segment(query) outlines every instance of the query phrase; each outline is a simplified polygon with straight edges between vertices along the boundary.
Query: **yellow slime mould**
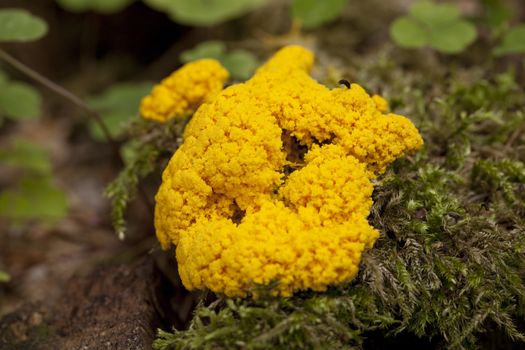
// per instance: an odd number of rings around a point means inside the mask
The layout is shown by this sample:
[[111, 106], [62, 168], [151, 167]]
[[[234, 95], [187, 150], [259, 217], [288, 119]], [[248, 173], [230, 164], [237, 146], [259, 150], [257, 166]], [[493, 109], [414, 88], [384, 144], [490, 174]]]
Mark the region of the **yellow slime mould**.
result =
[[330, 285], [347, 282], [356, 277], [363, 250], [372, 247], [379, 234], [367, 221], [372, 203], [373, 179], [392, 162], [406, 153], [421, 148], [423, 141], [413, 123], [404, 116], [388, 113], [388, 104], [382, 97], [370, 95], [358, 84], [330, 89], [308, 76], [315, 57], [309, 50], [298, 46], [288, 46], [279, 51], [246, 82], [230, 86], [221, 91], [228, 72], [213, 60], [198, 61], [184, 66], [154, 89], [151, 96], [144, 98], [141, 109], [144, 117], [161, 121], [195, 112], [185, 131], [183, 143], [173, 156], [163, 174], [162, 183], [156, 197], [155, 224], [157, 236], [163, 248], [175, 244], [180, 275], [185, 286], [190, 290], [206, 288], [230, 296], [243, 296], [253, 293], [255, 285], [267, 285], [276, 281], [275, 294], [286, 296], [300, 290], [324, 291]]

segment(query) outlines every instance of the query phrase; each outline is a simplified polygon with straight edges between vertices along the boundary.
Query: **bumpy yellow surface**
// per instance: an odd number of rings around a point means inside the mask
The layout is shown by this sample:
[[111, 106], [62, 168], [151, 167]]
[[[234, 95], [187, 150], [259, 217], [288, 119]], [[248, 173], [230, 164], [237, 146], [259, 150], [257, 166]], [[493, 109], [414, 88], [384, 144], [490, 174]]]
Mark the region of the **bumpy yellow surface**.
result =
[[140, 111], [141, 115], [145, 118], [160, 122], [164, 122], [171, 118], [185, 116], [195, 111], [199, 105], [213, 97], [222, 90], [224, 82], [228, 79], [229, 75], [227, 70], [220, 65], [216, 60], [208, 59], [202, 59], [188, 64], [173, 73], [159, 84], [154, 87], [150, 95], [145, 97], [141, 102]]
[[[256, 284], [265, 285], [277, 280], [276, 294], [289, 295], [298, 290], [311, 289], [322, 292], [329, 285], [350, 281], [356, 275], [363, 250], [372, 246], [379, 234], [366, 220], [372, 203], [372, 179], [394, 160], [409, 151], [418, 149], [424, 143], [414, 125], [406, 117], [387, 113], [388, 105], [380, 96], [370, 97], [359, 85], [330, 89], [316, 82], [308, 75], [314, 59], [312, 52], [296, 45], [281, 49], [248, 82], [228, 87], [197, 109], [185, 132], [183, 145], [176, 151], [163, 175], [163, 181], [156, 198], [155, 224], [158, 238], [164, 249], [175, 243], [180, 275], [187, 289], [207, 288], [231, 296], [241, 296], [251, 293]], [[290, 162], [281, 135], [292, 135], [308, 149], [303, 161]], [[179, 106], [162, 106], [163, 110], [176, 110]]]

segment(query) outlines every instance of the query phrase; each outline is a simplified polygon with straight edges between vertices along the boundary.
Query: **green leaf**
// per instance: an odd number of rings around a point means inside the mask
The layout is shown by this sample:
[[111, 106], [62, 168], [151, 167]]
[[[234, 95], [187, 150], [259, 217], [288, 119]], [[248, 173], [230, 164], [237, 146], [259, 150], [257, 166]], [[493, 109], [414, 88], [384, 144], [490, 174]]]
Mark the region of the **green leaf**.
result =
[[291, 7], [292, 17], [300, 19], [302, 24], [306, 28], [313, 28], [318, 27], [335, 19], [341, 15], [348, 2], [347, 0], [325, 0], [321, 1], [317, 0], [294, 0]]
[[230, 72], [233, 77], [240, 80], [245, 80], [250, 78], [255, 70], [259, 65], [260, 63], [256, 56], [250, 52], [245, 50], [235, 50], [228, 54], [221, 60], [226, 69]]
[[[139, 82], [141, 83], [129, 83], [117, 84], [104, 91], [103, 93], [88, 100], [88, 104], [98, 112], [100, 113], [111, 134], [118, 137], [122, 131], [122, 126], [136, 115], [142, 98], [150, 92], [152, 87], [152, 83]], [[105, 140], [103, 133], [97, 123], [90, 122], [90, 131], [93, 137], [98, 140]]]
[[508, 21], [512, 18], [512, 13], [509, 7], [501, 0], [482, 0], [482, 5], [484, 9], [484, 18], [487, 23], [492, 27], [497, 27]]
[[126, 7], [135, 0], [56, 0], [60, 5], [66, 9], [72, 12], [77, 12], [94, 11], [106, 14], [113, 13], [120, 11]]
[[128, 142], [121, 148], [121, 152], [124, 162], [124, 168], [119, 174], [107, 187], [105, 193], [107, 197], [111, 199], [111, 204], [112, 208], [111, 213], [113, 225], [119, 239], [124, 239], [126, 231], [126, 223], [125, 214], [130, 201], [135, 197], [141, 180], [155, 170], [159, 161], [159, 149], [151, 143], [158, 140], [155, 138], [149, 143], [135, 139]]
[[436, 25], [448, 22], [452, 22], [460, 17], [460, 11], [458, 7], [452, 4], [436, 4], [430, 1], [419, 1], [414, 4], [410, 9], [410, 13], [412, 17], [424, 23], [431, 25]]
[[0, 195], [0, 215], [16, 222], [20, 222], [30, 220], [41, 220], [54, 222], [64, 217], [67, 211], [67, 200], [64, 192], [57, 188], [52, 182], [52, 178], [47, 176], [29, 177], [24, 178], [19, 182], [17, 187], [3, 191]]
[[36, 118], [40, 115], [41, 101], [41, 97], [37, 90], [30, 85], [19, 82], [8, 82], [0, 86], [0, 113], [14, 119], [22, 120], [23, 119], [32, 119]]
[[458, 53], [462, 51], [475, 40], [477, 32], [473, 24], [464, 20], [459, 20], [443, 26], [438, 30], [432, 32], [430, 36], [429, 43], [430, 46], [444, 53]]
[[143, 0], [150, 6], [160, 11], [166, 12], [174, 21], [184, 24], [198, 26], [212, 26], [243, 15], [264, 4], [268, 0]]
[[0, 283], [5, 283], [9, 282], [11, 278], [9, 274], [5, 272], [0, 270]]
[[50, 160], [46, 152], [40, 147], [34, 144], [31, 140], [19, 138], [12, 141], [9, 147], [0, 150], [0, 164], [25, 171], [40, 175], [51, 175], [51, 165]]
[[0, 42], [6, 42], [15, 41], [22, 42], [35, 40], [44, 36], [48, 30], [46, 22], [40, 18], [33, 15], [27, 11], [20, 9], [4, 9], [0, 11]]
[[525, 23], [514, 27], [509, 30], [504, 37], [502, 44], [495, 49], [494, 52], [497, 55], [502, 55], [520, 53], [525, 53]]
[[426, 45], [428, 41], [428, 36], [421, 26], [421, 24], [411, 17], [406, 16], [398, 18], [394, 21], [390, 28], [390, 34], [394, 41], [400, 46], [408, 48], [417, 48], [422, 47]]
[[224, 43], [219, 41], [206, 41], [194, 47], [193, 49], [182, 52], [180, 56], [181, 61], [185, 63], [205, 58], [212, 58], [220, 61], [229, 72], [233, 78], [240, 80], [245, 80], [251, 77], [254, 71], [260, 63], [256, 56], [249, 51], [240, 49], [229, 52], [226, 52], [226, 47]]
[[29, 220], [39, 220], [54, 221], [63, 217], [67, 209], [66, 195], [54, 185], [51, 170], [51, 164], [47, 153], [28, 139], [14, 139], [8, 147], [0, 151], [0, 165], [20, 170], [12, 184], [0, 193], [0, 216], [15, 222], [21, 222]]
[[206, 41], [199, 44], [190, 50], [185, 50], [180, 54], [180, 58], [182, 62], [186, 63], [200, 59], [207, 58], [211, 58], [219, 60], [225, 55], [226, 48], [224, 43], [219, 41]]
[[460, 11], [458, 7], [452, 4], [436, 4], [430, 1], [421, 1], [416, 3], [411, 7], [409, 15], [398, 18], [392, 24], [390, 28], [390, 34], [393, 40], [400, 46], [408, 48], [416, 48], [428, 46], [444, 53], [457, 53], [463, 50], [474, 41], [477, 35], [475, 26], [469, 22], [460, 18]]

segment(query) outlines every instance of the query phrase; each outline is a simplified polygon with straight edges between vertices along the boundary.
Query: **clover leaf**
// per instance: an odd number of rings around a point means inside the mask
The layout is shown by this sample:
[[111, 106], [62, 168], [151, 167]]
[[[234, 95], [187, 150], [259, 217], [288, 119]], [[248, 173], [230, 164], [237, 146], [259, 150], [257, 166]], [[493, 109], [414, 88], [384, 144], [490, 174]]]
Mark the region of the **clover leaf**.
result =
[[25, 177], [20, 180], [16, 187], [5, 190], [0, 195], [0, 215], [16, 222], [31, 220], [55, 221], [64, 217], [67, 211], [67, 201], [65, 193], [54, 185], [51, 177]]
[[433, 32], [430, 36], [429, 45], [435, 49], [444, 53], [458, 53], [462, 51], [471, 43], [476, 39], [476, 28], [470, 23], [463, 20], [456, 21], [452, 22], [445, 25], [438, 31]]
[[9, 146], [4, 149], [0, 150], [0, 163], [2, 166], [19, 169], [40, 175], [51, 175], [51, 165], [50, 160], [46, 152], [41, 148], [37, 147], [34, 143], [27, 139], [22, 138], [18, 138], [11, 141]]
[[412, 17], [419, 20], [423, 23], [438, 25], [438, 24], [447, 23], [451, 21], [456, 20], [460, 17], [460, 12], [457, 6], [450, 4], [436, 4], [430, 1], [419, 1], [414, 4], [410, 9], [410, 13]]
[[243, 15], [264, 4], [267, 0], [144, 0], [144, 2], [153, 8], [166, 13], [176, 22], [189, 25], [200, 26], [209, 26], [218, 24]]
[[33, 15], [26, 10], [18, 9], [2, 9], [0, 12], [0, 42], [22, 42], [36, 40], [44, 36], [47, 32], [48, 28], [46, 22], [40, 18]]
[[427, 46], [444, 53], [458, 53], [463, 50], [475, 40], [477, 34], [474, 25], [467, 21], [461, 18], [461, 13], [458, 7], [452, 4], [436, 4], [430, 1], [423, 0], [416, 3], [412, 6], [408, 15], [400, 17], [393, 22], [390, 28], [390, 33], [392, 38], [399, 46], [409, 48], [419, 48]]
[[226, 51], [226, 47], [224, 43], [219, 41], [206, 41], [199, 44], [192, 49], [183, 51], [180, 55], [180, 58], [182, 62], [186, 63], [200, 59], [207, 58], [211, 58], [215, 59], [220, 60]]
[[508, 54], [525, 53], [525, 24], [521, 24], [512, 28], [506, 33], [500, 46], [494, 49], [494, 54], [499, 55], [497, 56]]
[[250, 78], [255, 70], [259, 65], [260, 63], [256, 56], [250, 52], [246, 50], [239, 49], [232, 51], [224, 57], [221, 61], [224, 66], [231, 74], [235, 78], [239, 80], [245, 80]]
[[[137, 83], [126, 83], [116, 84], [107, 89], [100, 94], [89, 99], [88, 104], [94, 109], [101, 114], [102, 118], [109, 130], [111, 134], [118, 137], [122, 134], [123, 125], [137, 115], [140, 102], [144, 96], [148, 95], [152, 87], [152, 83], [146, 82], [141, 82]], [[98, 140], [105, 140], [104, 134], [97, 123], [91, 122], [89, 126], [91, 135]]]
[[233, 78], [240, 80], [245, 80], [251, 77], [252, 74], [260, 63], [256, 56], [247, 50], [239, 49], [227, 52], [225, 44], [219, 41], [207, 41], [201, 43], [192, 49], [190, 50], [183, 51], [180, 56], [181, 61], [185, 63], [205, 58], [212, 58], [220, 61], [229, 72]]
[[421, 30], [421, 25], [416, 19], [406, 16], [397, 19], [391, 26], [391, 35], [394, 40], [401, 46], [408, 48], [417, 48], [422, 47], [426, 45], [428, 41], [428, 37], [425, 31]]
[[0, 150], [0, 163], [2, 171], [14, 171], [13, 182], [0, 193], [0, 216], [6, 218], [15, 223], [31, 220], [37, 220], [47, 222], [54, 222], [62, 218], [66, 215], [68, 205], [66, 195], [55, 183], [48, 154], [40, 147], [28, 139], [15, 139], [4, 149]]
[[302, 26], [306, 28], [316, 28], [335, 19], [341, 15], [349, 0], [325, 0], [321, 1], [317, 0], [294, 0], [291, 7], [292, 17], [297, 18], [301, 21]]
[[42, 100], [38, 90], [28, 84], [16, 81], [10, 81], [4, 73], [0, 71], [0, 118], [5, 117], [14, 120], [18, 120], [33, 119], [39, 117]]

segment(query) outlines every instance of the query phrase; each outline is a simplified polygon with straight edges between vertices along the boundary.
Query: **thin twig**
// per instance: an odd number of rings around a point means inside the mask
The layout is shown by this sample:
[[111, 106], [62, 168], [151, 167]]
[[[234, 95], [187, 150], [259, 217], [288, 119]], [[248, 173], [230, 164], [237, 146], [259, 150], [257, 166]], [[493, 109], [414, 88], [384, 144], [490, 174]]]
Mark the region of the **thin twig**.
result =
[[[0, 58], [22, 73], [64, 98], [82, 110], [98, 124], [106, 140], [112, 147], [116, 155], [121, 163], [124, 163], [120, 153], [120, 147], [112, 135], [99, 113], [87, 105], [82, 99], [66, 89], [37, 72], [0, 48]], [[153, 214], [153, 206], [149, 199], [145, 190], [139, 182], [138, 186], [140, 195], [150, 214]]]
[[0, 48], [0, 58], [2, 59], [13, 67], [34, 80], [43, 85], [57, 94], [63, 97], [87, 113], [99, 126], [108, 142], [110, 143], [118, 150], [119, 148], [115, 140], [99, 114], [85, 103], [83, 100], [66, 89], [50, 80], [18, 60]]

